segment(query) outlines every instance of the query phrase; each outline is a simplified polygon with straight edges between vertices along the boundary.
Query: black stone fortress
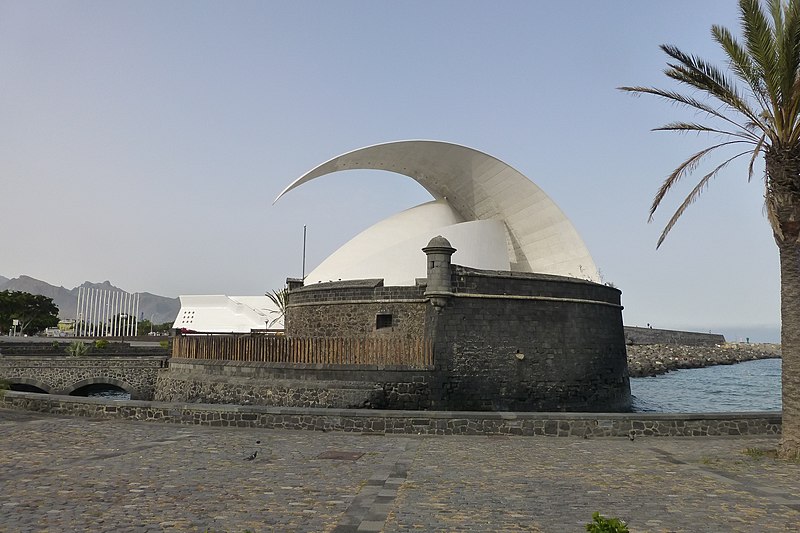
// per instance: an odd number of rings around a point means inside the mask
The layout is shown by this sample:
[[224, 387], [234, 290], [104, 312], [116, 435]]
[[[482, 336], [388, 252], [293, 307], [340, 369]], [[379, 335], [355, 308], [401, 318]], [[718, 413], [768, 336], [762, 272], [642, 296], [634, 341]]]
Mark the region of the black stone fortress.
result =
[[304, 337], [317, 335], [371, 337], [391, 339], [429, 338], [433, 345], [433, 367], [423, 373], [417, 371], [405, 388], [397, 384], [377, 405], [386, 408], [422, 407], [439, 410], [520, 411], [628, 411], [631, 401], [619, 289], [575, 278], [541, 274], [479, 270], [451, 264], [450, 259], [455, 250], [445, 238], [435, 237], [423, 250], [427, 256], [427, 277], [408, 287], [383, 287], [383, 280], [362, 280], [315, 284], [307, 287], [290, 284], [286, 314], [286, 332], [289, 337]]
[[[326, 259], [302, 280], [290, 281], [284, 316], [285, 335], [229, 339], [197, 336], [177, 337], [169, 371], [160, 376], [155, 399], [300, 407], [513, 411], [627, 411], [631, 403], [619, 290], [600, 284], [600, 275], [585, 245], [565, 215], [537, 185], [508, 164], [479, 150], [442, 141], [412, 140], [378, 144], [348, 152], [320, 164], [290, 184], [279, 196], [325, 175], [356, 169], [396, 173], [413, 179], [430, 193], [433, 200], [396, 214], [364, 230]], [[457, 246], [459, 266], [450, 262]], [[427, 254], [425, 267], [420, 248]]]

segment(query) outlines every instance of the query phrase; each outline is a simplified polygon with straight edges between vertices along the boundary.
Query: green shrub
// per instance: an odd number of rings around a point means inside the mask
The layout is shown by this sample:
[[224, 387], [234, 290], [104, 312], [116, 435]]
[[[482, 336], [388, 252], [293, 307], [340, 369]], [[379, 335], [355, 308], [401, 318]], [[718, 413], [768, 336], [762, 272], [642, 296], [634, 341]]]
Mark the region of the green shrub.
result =
[[598, 511], [592, 514], [593, 522], [586, 524], [586, 530], [591, 533], [630, 533], [626, 523], [616, 518], [604, 518]]
[[109, 346], [109, 341], [104, 339], [99, 339], [94, 342], [94, 347], [97, 349], [103, 350]]
[[5, 395], [5, 391], [10, 389], [10, 384], [7, 380], [0, 379], [0, 399], [2, 399]]
[[167, 349], [169, 348], [169, 341], [167, 340], [163, 340], [159, 342], [159, 344], [162, 348]]
[[66, 352], [71, 356], [75, 357], [79, 357], [87, 355], [89, 351], [89, 346], [81, 341], [72, 341], [66, 348]]

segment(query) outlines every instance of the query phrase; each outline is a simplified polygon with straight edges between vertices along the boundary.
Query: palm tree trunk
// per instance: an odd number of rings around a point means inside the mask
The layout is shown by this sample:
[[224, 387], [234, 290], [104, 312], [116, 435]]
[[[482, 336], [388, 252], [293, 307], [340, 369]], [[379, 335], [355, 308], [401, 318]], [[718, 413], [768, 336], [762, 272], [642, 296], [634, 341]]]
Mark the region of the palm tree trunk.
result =
[[800, 243], [795, 239], [789, 239], [779, 242], [781, 279], [781, 321], [782, 325], [781, 336], [782, 364], [782, 437], [779, 447], [779, 453], [781, 457], [795, 459], [800, 457]]
[[782, 150], [768, 150], [765, 154], [767, 177], [765, 197], [768, 215], [779, 251], [781, 280], [781, 336], [782, 370], [782, 436], [778, 451], [780, 456], [786, 458], [800, 458], [800, 146], [795, 146]]

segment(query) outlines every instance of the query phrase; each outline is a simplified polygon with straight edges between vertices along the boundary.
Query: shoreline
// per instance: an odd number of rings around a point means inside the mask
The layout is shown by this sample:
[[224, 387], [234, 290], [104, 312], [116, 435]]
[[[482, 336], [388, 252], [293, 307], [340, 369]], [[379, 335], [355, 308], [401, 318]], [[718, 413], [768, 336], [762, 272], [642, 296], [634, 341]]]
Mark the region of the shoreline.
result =
[[781, 357], [780, 344], [754, 343], [726, 343], [721, 345], [709, 346], [695, 346], [672, 344], [652, 344], [630, 345], [626, 346], [629, 371], [630, 377], [650, 377], [681, 369], [705, 368], [710, 366], [735, 364], [748, 361]]

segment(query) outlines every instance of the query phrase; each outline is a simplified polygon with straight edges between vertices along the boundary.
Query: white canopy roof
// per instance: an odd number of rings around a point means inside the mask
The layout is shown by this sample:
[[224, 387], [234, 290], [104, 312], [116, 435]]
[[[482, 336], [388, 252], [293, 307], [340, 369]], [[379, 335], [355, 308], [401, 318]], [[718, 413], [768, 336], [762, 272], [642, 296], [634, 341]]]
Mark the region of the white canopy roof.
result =
[[173, 328], [205, 333], [248, 333], [253, 330], [274, 329], [283, 329], [283, 317], [273, 302], [266, 296], [189, 295], [180, 296], [181, 308], [174, 323]]

